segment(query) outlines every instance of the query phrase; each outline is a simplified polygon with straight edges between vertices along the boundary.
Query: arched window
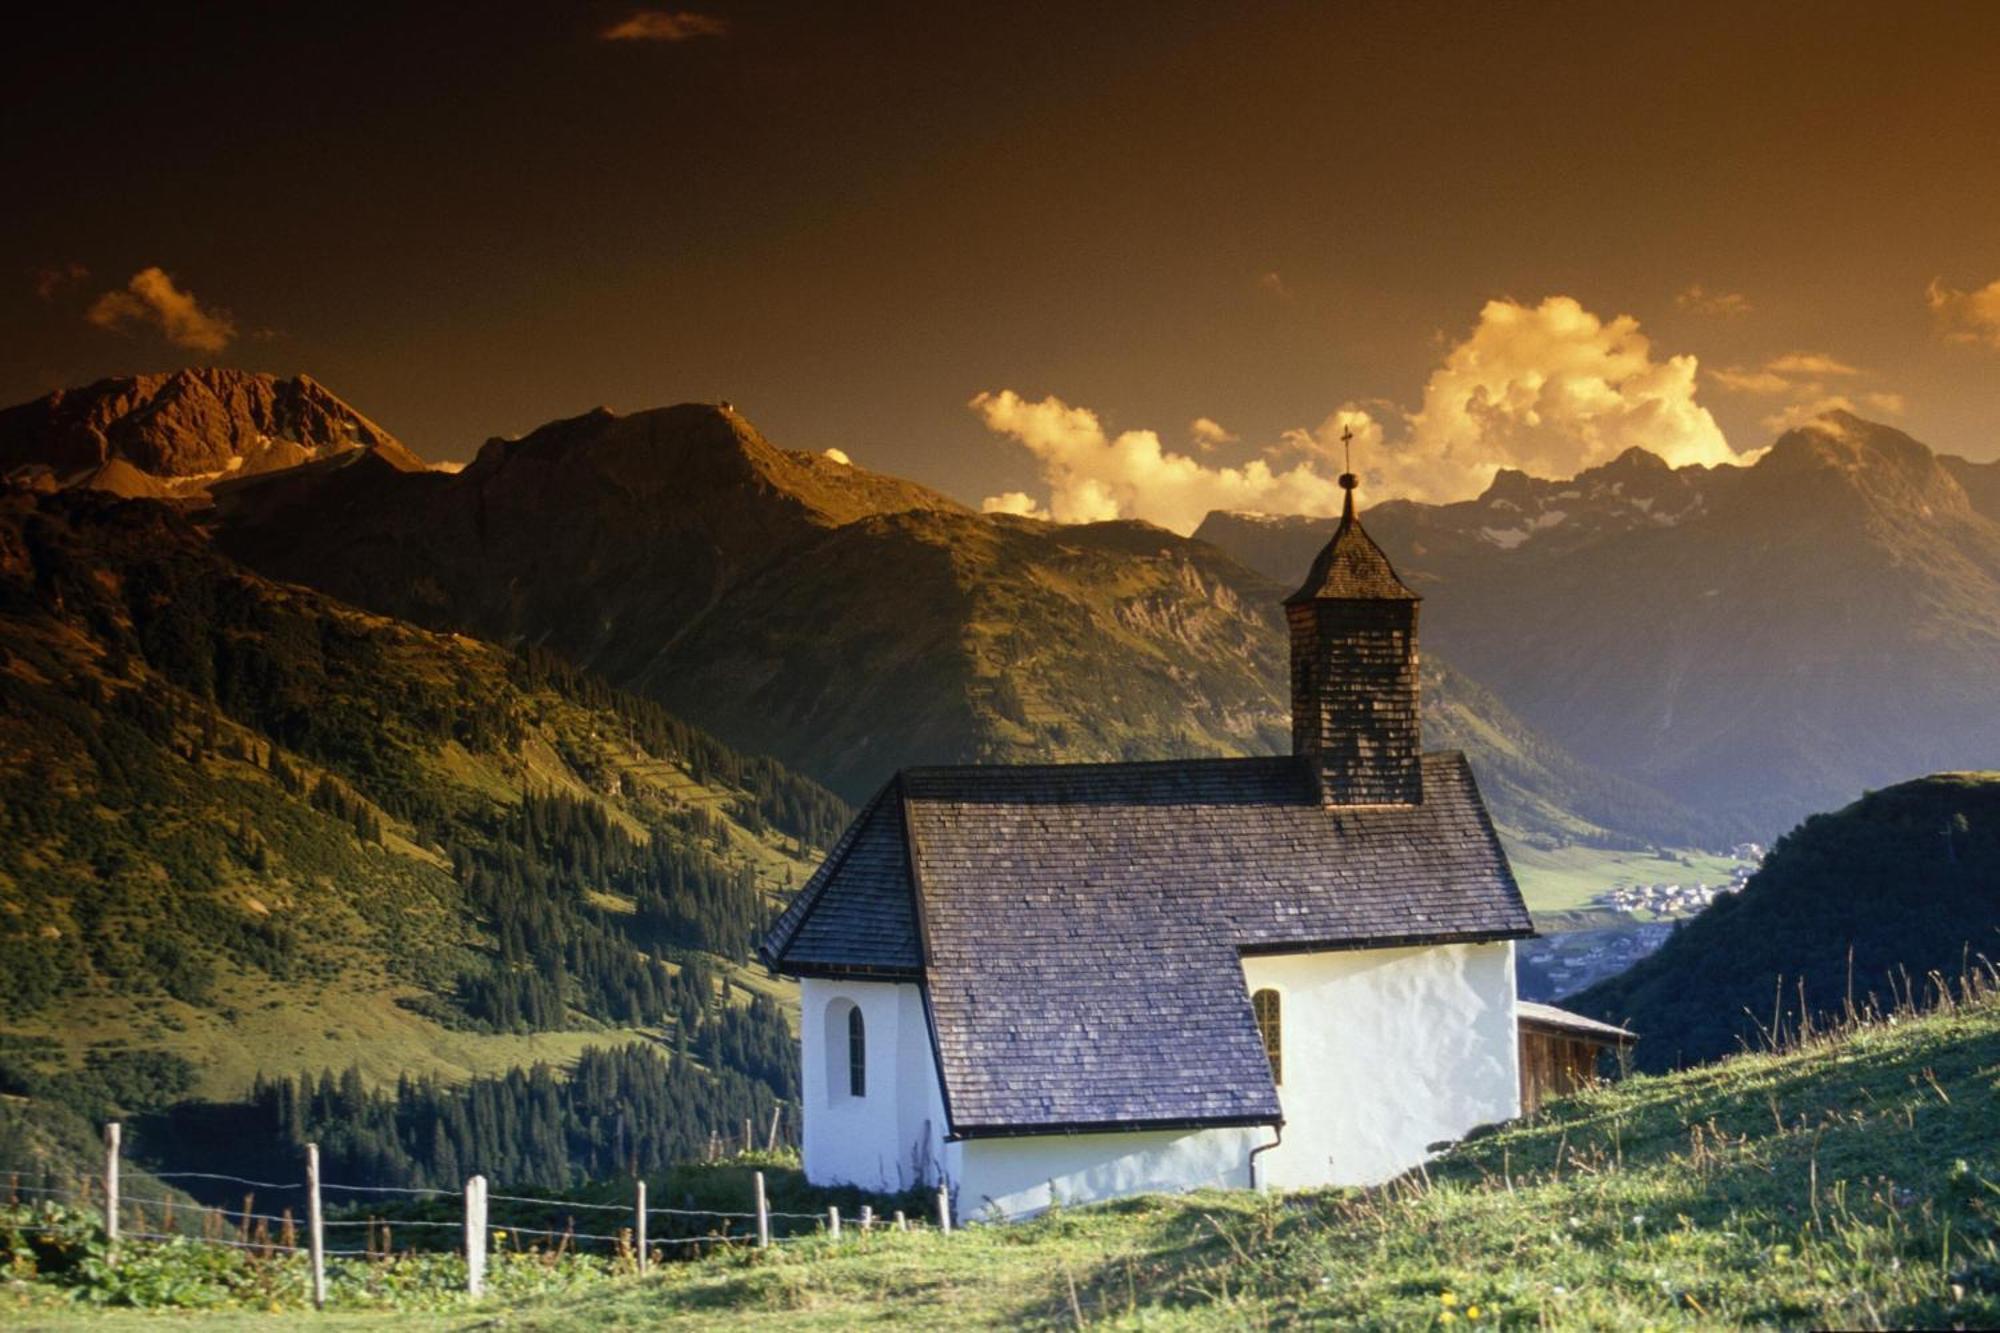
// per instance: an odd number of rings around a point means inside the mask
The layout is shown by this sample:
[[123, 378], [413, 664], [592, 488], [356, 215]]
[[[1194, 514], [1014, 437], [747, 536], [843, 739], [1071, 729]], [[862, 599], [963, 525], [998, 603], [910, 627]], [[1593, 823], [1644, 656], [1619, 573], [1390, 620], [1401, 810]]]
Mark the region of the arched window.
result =
[[858, 1006], [849, 1009], [847, 1019], [848, 1083], [850, 1095], [858, 1098], [866, 1095], [866, 1044], [864, 1018]]
[[1281, 998], [1277, 990], [1266, 988], [1255, 992], [1252, 998], [1254, 1014], [1270, 1067], [1274, 1084], [1283, 1085], [1282, 1063]]

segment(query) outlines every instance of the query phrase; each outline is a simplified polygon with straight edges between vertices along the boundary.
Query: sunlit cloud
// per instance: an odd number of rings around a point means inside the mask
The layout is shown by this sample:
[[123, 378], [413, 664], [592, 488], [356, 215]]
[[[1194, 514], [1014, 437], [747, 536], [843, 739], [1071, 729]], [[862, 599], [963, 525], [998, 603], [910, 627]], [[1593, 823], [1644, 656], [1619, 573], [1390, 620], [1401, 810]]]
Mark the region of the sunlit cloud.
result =
[[851, 457], [843, 450], [836, 447], [830, 447], [823, 450], [823, 457], [839, 465], [848, 466], [852, 465]]
[[600, 33], [602, 40], [622, 41], [684, 42], [701, 38], [719, 38], [727, 35], [728, 25], [726, 20], [718, 16], [683, 10], [642, 9]]
[[1788, 397], [1790, 401], [1762, 417], [1759, 424], [1775, 434], [1806, 424], [1830, 411], [1844, 411], [1859, 415], [1901, 415], [1907, 404], [1902, 394], [1883, 389], [1835, 389], [1828, 381], [1850, 382], [1870, 377], [1868, 371], [1824, 352], [1795, 351], [1776, 356], [1757, 367], [1728, 367], [1709, 372], [1710, 381], [1733, 392], [1769, 397]]
[[1204, 416], [1195, 418], [1189, 425], [1189, 436], [1206, 452], [1219, 446], [1236, 442], [1240, 438], [1211, 418]]
[[1379, 402], [1349, 401], [1314, 427], [1289, 430], [1260, 456], [1235, 464], [1214, 464], [1165, 448], [1154, 430], [1109, 431], [1095, 412], [1051, 396], [1034, 402], [1010, 390], [979, 394], [970, 404], [988, 428], [1021, 444], [1037, 459], [1047, 501], [1019, 491], [988, 498], [984, 507], [997, 512], [1044, 514], [1061, 523], [1139, 517], [1186, 533], [1212, 508], [1312, 514], [1338, 513], [1343, 497], [1336, 480], [1347, 458], [1341, 436], [1351, 431], [1354, 466], [1373, 500], [1402, 497], [1438, 502], [1477, 496], [1503, 467], [1546, 477], [1567, 477], [1640, 446], [1676, 466], [1740, 461], [1708, 411], [1696, 401], [1697, 363], [1693, 356], [1656, 357], [1636, 321], [1626, 315], [1603, 321], [1570, 297], [1556, 296], [1533, 306], [1502, 300], [1488, 302], [1471, 332], [1450, 347], [1426, 384], [1421, 406], [1410, 412]]
[[1862, 373], [1858, 368], [1824, 353], [1792, 352], [1773, 358], [1767, 365], [1767, 369], [1778, 374], [1808, 377], [1852, 377]]
[[1700, 314], [1727, 317], [1736, 317], [1751, 313], [1753, 306], [1746, 296], [1737, 292], [1710, 292], [1697, 282], [1675, 295], [1675, 305], [1680, 309]]
[[112, 331], [126, 331], [136, 326], [153, 326], [174, 345], [192, 350], [220, 353], [236, 335], [235, 323], [226, 313], [203, 308], [192, 293], [177, 286], [171, 276], [156, 265], [137, 272], [124, 289], [105, 292], [86, 312], [87, 320], [98, 327]]
[[1927, 304], [1937, 319], [1944, 337], [1949, 341], [1985, 345], [2000, 350], [2000, 278], [1972, 291], [1958, 290], [1934, 278], [1927, 290]]
[[1901, 415], [1907, 404], [1902, 394], [1886, 391], [1872, 391], [1853, 396], [1842, 394], [1827, 394], [1794, 402], [1762, 418], [1760, 424], [1775, 435], [1813, 422], [1830, 412], [1841, 411], [1860, 416]]

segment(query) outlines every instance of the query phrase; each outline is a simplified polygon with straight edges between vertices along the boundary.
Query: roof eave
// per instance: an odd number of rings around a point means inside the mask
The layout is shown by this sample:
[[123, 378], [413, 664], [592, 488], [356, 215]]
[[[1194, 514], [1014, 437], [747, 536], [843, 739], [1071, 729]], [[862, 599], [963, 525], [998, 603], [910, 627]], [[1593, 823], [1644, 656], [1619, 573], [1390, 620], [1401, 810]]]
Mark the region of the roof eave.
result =
[[1533, 925], [1474, 931], [1434, 932], [1393, 935], [1311, 940], [1267, 941], [1238, 945], [1238, 954], [1262, 956], [1281, 954], [1350, 951], [1390, 948], [1501, 942], [1535, 937]]
[[1076, 1136], [1080, 1135], [1273, 1126], [1285, 1124], [1282, 1114], [1255, 1114], [1239, 1116], [1051, 1122], [954, 1126], [946, 1136], [947, 1141], [962, 1141], [975, 1139]]

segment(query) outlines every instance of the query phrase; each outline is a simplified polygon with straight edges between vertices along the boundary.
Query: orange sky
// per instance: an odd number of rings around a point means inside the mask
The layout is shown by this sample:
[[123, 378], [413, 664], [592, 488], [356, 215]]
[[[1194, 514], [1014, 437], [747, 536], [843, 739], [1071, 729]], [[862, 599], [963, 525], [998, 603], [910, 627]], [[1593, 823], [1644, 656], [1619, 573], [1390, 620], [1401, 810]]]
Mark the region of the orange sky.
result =
[[1784, 417], [1836, 399], [1973, 458], [2000, 456], [2000, 247], [2000, 9], [1990, 5], [1671, 5], [1640, 15], [1601, 5], [1107, 5], [993, 9], [718, 3], [681, 7], [620, 4], [303, 8], [280, 22], [260, 7], [103, 6], [10, 29], [1, 148], [16, 202], [0, 220], [14, 279], [0, 300], [0, 399], [101, 376], [203, 360], [317, 376], [434, 459], [578, 410], [729, 397], [776, 439], [1022, 507], [1095, 494], [1061, 482], [1092, 437], [1039, 435], [996, 403], [1040, 404], [1044, 423], [1094, 418], [1106, 450], [1148, 431], [1178, 496], [1308, 494], [1254, 486], [1252, 472], [1326, 474], [1314, 442], [1355, 421], [1385, 464], [1381, 487], [1447, 497], [1501, 456], [1558, 465], [1636, 441], [1701, 458], [1763, 446]]

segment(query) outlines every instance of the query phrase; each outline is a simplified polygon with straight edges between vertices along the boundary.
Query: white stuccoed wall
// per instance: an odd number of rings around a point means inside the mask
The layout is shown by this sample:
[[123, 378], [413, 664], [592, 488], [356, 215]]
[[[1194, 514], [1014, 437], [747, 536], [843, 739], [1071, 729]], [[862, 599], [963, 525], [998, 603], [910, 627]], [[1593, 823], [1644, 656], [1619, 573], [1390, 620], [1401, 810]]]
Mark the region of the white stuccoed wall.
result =
[[1427, 1145], [1460, 1137], [1478, 1126], [1512, 1119], [1519, 1114], [1519, 1080], [1512, 943], [1245, 957], [1242, 964], [1249, 993], [1268, 986], [1281, 994], [1284, 1082], [1279, 1091], [1286, 1118], [1283, 1145], [1257, 1159], [1261, 1181], [1280, 1187], [1375, 1184], [1390, 1179], [1427, 1158]]
[[[1248, 992], [1270, 985], [1283, 997], [1285, 1061], [1283, 1144], [1257, 1159], [1260, 1182], [1275, 1187], [1381, 1183], [1426, 1159], [1428, 1145], [1519, 1115], [1519, 1082], [1512, 947], [1510, 943], [1247, 957], [1242, 964]], [[1082, 1203], [1137, 1193], [1248, 1186], [1250, 1150], [1272, 1141], [1269, 1127], [972, 1139], [946, 1144], [940, 1088], [920, 991], [914, 984], [806, 978], [801, 989], [805, 1171], [814, 1184], [849, 1184], [890, 1193], [948, 1175], [961, 1219], [1028, 1216], [1056, 1201]], [[844, 1024], [827, 1019], [842, 1000], [860, 1006], [867, 1032], [867, 1096], [847, 1097]]]
[[1248, 1154], [1255, 1145], [1271, 1140], [1269, 1127], [972, 1139], [952, 1146], [959, 1152], [954, 1173], [959, 1213], [967, 1219], [1024, 1217], [1045, 1209], [1053, 1202], [1075, 1204], [1147, 1192], [1175, 1193], [1200, 1188], [1243, 1188], [1249, 1184]]
[[[914, 984], [804, 978], [801, 985], [802, 1100], [804, 1105], [803, 1161], [807, 1179], [816, 1184], [849, 1184], [889, 1193], [936, 1180], [943, 1163], [944, 1119], [939, 1086], [920, 989]], [[866, 1095], [858, 1099], [847, 1095], [847, 1057], [844, 1018], [828, 1019], [844, 1000], [861, 1008], [866, 1034]]]

